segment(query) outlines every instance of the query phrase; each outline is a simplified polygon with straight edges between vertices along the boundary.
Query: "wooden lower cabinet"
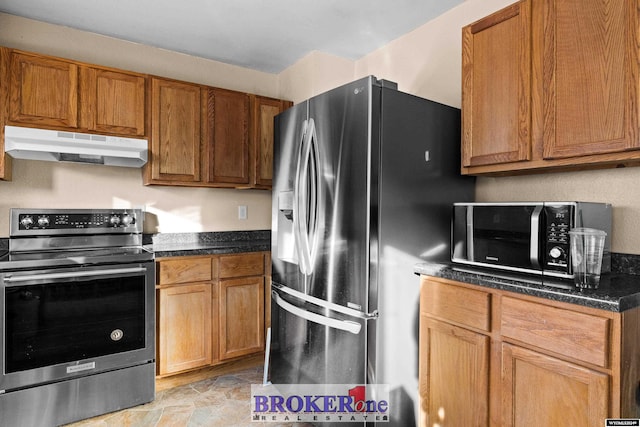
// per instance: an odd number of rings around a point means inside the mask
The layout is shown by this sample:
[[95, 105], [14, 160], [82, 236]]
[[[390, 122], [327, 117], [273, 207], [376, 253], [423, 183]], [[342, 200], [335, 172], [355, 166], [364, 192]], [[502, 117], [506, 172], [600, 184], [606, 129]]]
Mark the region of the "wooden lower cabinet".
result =
[[212, 255], [163, 258], [157, 260], [157, 374], [162, 377], [222, 363], [264, 351], [265, 321], [265, 301], [264, 294], [267, 269], [270, 258], [267, 252], [255, 252], [229, 255]]
[[640, 418], [640, 408], [636, 397], [640, 392], [640, 345], [638, 341], [640, 326], [640, 308], [636, 307], [620, 313], [596, 309], [439, 278], [422, 276], [420, 311], [420, 364], [419, 375], [420, 423], [422, 427], [469, 425], [476, 426], [603, 426], [606, 418]]
[[574, 426], [597, 427], [603, 426], [608, 414], [609, 402], [609, 375], [507, 343], [502, 345], [502, 387], [503, 417], [502, 423], [503, 427], [520, 426]]
[[174, 373], [210, 365], [212, 360], [211, 329], [212, 306], [211, 293], [212, 284], [194, 284], [192, 285], [178, 285], [158, 290], [158, 310], [160, 314], [158, 327], [161, 332], [158, 336], [158, 371], [162, 374]]
[[489, 337], [449, 324], [426, 318], [421, 324], [420, 335], [421, 348], [420, 369], [422, 373], [419, 384], [421, 397], [420, 404], [424, 418], [420, 424], [431, 426], [439, 425], [464, 426], [486, 426], [488, 422], [489, 344]]
[[236, 279], [222, 280], [220, 284], [220, 296], [219, 300], [220, 316], [220, 330], [219, 339], [220, 359], [224, 360], [261, 351], [264, 349], [264, 278], [260, 276]]

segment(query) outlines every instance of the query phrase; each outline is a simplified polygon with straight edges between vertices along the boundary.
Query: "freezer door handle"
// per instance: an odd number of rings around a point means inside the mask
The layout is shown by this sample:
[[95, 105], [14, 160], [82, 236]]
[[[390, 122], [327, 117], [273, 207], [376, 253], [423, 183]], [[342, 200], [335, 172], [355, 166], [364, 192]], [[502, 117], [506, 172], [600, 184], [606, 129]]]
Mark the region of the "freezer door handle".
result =
[[361, 329], [361, 324], [356, 322], [331, 318], [308, 311], [298, 307], [286, 301], [278, 295], [277, 291], [272, 291], [272, 295], [278, 306], [292, 314], [309, 321], [352, 333], [358, 335]]
[[366, 320], [369, 320], [378, 318], [378, 314], [377, 310], [370, 313], [363, 312], [355, 309], [330, 302], [295, 290], [277, 283], [272, 283], [272, 289], [282, 293], [285, 293], [295, 298], [318, 306], [324, 309], [328, 309], [334, 311], [353, 317]]

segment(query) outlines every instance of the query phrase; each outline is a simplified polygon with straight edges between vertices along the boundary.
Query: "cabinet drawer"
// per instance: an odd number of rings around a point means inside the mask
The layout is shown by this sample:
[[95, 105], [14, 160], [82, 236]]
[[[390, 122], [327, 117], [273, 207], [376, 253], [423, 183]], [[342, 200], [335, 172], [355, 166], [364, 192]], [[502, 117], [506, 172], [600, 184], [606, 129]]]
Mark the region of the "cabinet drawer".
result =
[[227, 278], [262, 275], [264, 274], [264, 254], [261, 252], [236, 255], [228, 255], [220, 256], [219, 261], [219, 278]]
[[157, 266], [157, 283], [162, 285], [182, 283], [208, 281], [212, 280], [212, 262], [210, 257], [199, 257], [195, 258], [184, 258], [164, 260], [158, 261]]
[[421, 282], [421, 311], [425, 314], [462, 325], [486, 331], [490, 331], [490, 294], [486, 292], [428, 280], [423, 278]]
[[501, 334], [507, 337], [575, 359], [603, 367], [607, 367], [608, 363], [609, 333], [609, 319], [592, 315], [539, 304], [508, 297], [502, 297]]

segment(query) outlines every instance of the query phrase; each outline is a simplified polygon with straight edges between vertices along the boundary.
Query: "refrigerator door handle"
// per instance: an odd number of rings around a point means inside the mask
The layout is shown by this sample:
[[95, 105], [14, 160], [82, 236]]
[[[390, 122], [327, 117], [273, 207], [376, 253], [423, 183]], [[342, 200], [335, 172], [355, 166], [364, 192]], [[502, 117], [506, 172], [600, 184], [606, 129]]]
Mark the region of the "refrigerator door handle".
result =
[[308, 138], [309, 144], [309, 166], [308, 170], [309, 178], [309, 195], [308, 202], [309, 210], [307, 234], [311, 271], [312, 273], [317, 253], [320, 226], [324, 220], [321, 216], [322, 211], [321, 200], [321, 190], [322, 192], [320, 158], [315, 123], [314, 119], [310, 117], [309, 122]]
[[281, 298], [276, 291], [272, 291], [272, 295], [278, 306], [290, 313], [306, 320], [326, 326], [352, 333], [358, 335], [361, 329], [361, 324], [352, 321], [335, 319], [320, 315], [297, 307]]
[[315, 124], [313, 119], [310, 119], [303, 124], [303, 134], [302, 143], [298, 155], [294, 187], [294, 198], [295, 208], [293, 213], [294, 229], [296, 244], [300, 261], [299, 266], [301, 272], [306, 275], [312, 275], [317, 250], [317, 246], [320, 205], [319, 198], [320, 185], [319, 152], [316, 139]]
[[309, 121], [305, 120], [303, 124], [302, 139], [298, 154], [294, 185], [294, 194], [293, 225], [296, 250], [298, 254], [299, 264], [300, 271], [305, 275], [311, 275], [311, 261], [309, 255], [308, 242], [308, 238], [306, 230], [307, 218], [307, 191], [306, 186], [308, 158], [309, 152], [308, 148], [309, 146]]

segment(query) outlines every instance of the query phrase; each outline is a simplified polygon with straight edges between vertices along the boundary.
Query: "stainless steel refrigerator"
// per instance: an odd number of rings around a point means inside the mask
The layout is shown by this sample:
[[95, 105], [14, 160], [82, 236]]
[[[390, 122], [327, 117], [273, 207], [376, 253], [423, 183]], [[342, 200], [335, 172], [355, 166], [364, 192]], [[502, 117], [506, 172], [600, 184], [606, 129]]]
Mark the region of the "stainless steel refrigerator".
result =
[[275, 384], [390, 384], [390, 421], [387, 425], [415, 426], [418, 403], [418, 353], [419, 279], [413, 272], [414, 264], [425, 260], [449, 261], [451, 203], [474, 200], [474, 179], [460, 176], [460, 110], [398, 91], [396, 84], [369, 76], [312, 98], [291, 108], [275, 118], [275, 132], [272, 225], [272, 313], [269, 380]]

